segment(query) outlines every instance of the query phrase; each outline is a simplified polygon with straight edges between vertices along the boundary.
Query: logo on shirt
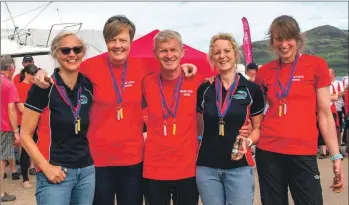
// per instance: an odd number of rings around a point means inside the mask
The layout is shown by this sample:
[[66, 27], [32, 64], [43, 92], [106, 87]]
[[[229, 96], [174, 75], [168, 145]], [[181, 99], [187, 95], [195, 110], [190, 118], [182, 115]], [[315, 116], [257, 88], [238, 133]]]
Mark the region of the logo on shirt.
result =
[[83, 94], [80, 96], [81, 104], [87, 104], [88, 102], [88, 98], [84, 95]]
[[125, 88], [128, 87], [132, 87], [135, 82], [136, 81], [126, 81], [125, 84]]
[[191, 96], [193, 92], [193, 90], [180, 90], [181, 93], [185, 96]]
[[246, 99], [247, 97], [247, 93], [244, 91], [239, 90], [239, 92], [238, 90], [236, 94], [232, 96], [232, 98], [237, 99]]
[[292, 82], [293, 81], [301, 81], [301, 79], [304, 79], [304, 75], [300, 75], [296, 76], [293, 76]]

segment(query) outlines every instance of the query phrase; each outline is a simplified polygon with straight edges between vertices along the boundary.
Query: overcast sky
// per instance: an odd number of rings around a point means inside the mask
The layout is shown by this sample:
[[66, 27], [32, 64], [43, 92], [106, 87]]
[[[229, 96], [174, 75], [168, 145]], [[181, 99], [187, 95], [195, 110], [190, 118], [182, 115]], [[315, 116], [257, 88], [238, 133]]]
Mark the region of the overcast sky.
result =
[[[51, 25], [55, 23], [66, 22], [83, 22], [82, 29], [89, 29], [102, 30], [105, 21], [111, 16], [117, 14], [123, 14], [130, 18], [135, 24], [137, 28], [137, 35], [143, 35], [155, 29], [173, 29], [181, 33], [185, 43], [203, 51], [207, 51], [210, 38], [218, 32], [228, 32], [233, 34], [239, 44], [241, 44], [243, 35], [243, 29], [241, 19], [243, 16], [248, 19], [251, 31], [252, 41], [264, 40], [269, 26], [274, 18], [282, 14], [291, 15], [297, 19], [302, 31], [305, 31], [321, 25], [331, 25], [343, 29], [348, 29], [348, 2], [248, 2], [244, 3], [240, 2], [192, 2], [188, 3], [174, 2], [165, 2], [161, 3], [151, 2], [144, 2], [140, 3], [134, 2], [127, 3], [123, 2], [54, 2], [47, 7], [36, 19], [31, 22], [27, 28], [31, 28], [50, 29]], [[12, 15], [15, 16], [45, 4], [47, 2], [8, 2], [8, 6]], [[41, 9], [35, 11], [14, 19], [16, 26], [22, 28], [38, 14]], [[1, 2], [1, 29], [13, 28], [12, 21], [2, 22], [10, 17], [4, 2]]]

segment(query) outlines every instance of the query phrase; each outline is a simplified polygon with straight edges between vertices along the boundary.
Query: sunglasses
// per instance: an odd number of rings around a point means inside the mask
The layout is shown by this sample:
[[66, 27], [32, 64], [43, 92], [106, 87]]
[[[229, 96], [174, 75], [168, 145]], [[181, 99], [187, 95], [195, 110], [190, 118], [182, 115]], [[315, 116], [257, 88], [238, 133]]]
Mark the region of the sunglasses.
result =
[[27, 60], [23, 61], [23, 63], [33, 63], [33, 61], [31, 60]]
[[132, 25], [130, 21], [124, 16], [120, 15], [116, 15], [118, 16], [114, 16], [108, 19], [109, 20], [105, 23], [107, 24], [111, 23], [115, 21], [119, 21], [127, 24]]
[[81, 53], [83, 50], [83, 46], [78, 46], [74, 47], [71, 47], [73, 48], [67, 47], [62, 47], [58, 49], [60, 50], [62, 54], [67, 55], [69, 55], [71, 52], [72, 49], [75, 55], [76, 53], [76, 55]]

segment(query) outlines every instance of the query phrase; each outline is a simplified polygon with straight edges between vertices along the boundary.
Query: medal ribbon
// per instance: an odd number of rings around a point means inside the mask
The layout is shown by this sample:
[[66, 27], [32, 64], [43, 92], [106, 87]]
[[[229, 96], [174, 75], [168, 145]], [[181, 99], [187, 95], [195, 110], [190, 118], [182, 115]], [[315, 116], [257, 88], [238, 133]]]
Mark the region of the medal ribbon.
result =
[[222, 103], [222, 87], [220, 75], [217, 75], [215, 84], [216, 92], [216, 105], [218, 113], [218, 117], [222, 119], [224, 118], [230, 106], [232, 98], [232, 96], [235, 92], [238, 86], [239, 78], [238, 79], [238, 74], [236, 74], [233, 83], [229, 88], [225, 97], [223, 104]]
[[[64, 86], [62, 85], [57, 85], [57, 83], [54, 83], [55, 87], [56, 87], [59, 94], [62, 98], [63, 100], [70, 108], [74, 117], [75, 120], [80, 119], [79, 114], [81, 107], [81, 96], [80, 98], [82, 91], [82, 86], [80, 86], [78, 92], [77, 91], [76, 101], [77, 99], [76, 107], [74, 107], [69, 98], [67, 94], [67, 92]], [[53, 76], [54, 81], [56, 82], [57, 81], [56, 78], [57, 80], [56, 72]]]
[[[279, 62], [278, 67], [276, 73], [276, 80], [274, 86], [276, 95], [279, 100], [281, 100], [285, 99], [288, 95], [292, 84], [292, 80], [295, 73], [296, 67], [297, 64], [300, 56], [301, 55], [297, 54], [295, 60], [292, 65], [291, 72], [289, 76], [289, 78], [286, 82], [286, 84], [284, 87], [280, 81], [279, 77], [279, 73], [281, 68], [281, 59], [279, 59]], [[277, 87], [281, 88], [279, 93]]]
[[[164, 87], [162, 83], [162, 82], [160, 74], [158, 78], [159, 80], [160, 95], [162, 104], [163, 118], [165, 120], [167, 120], [169, 115], [170, 115], [175, 119], [178, 108], [180, 97], [180, 90], [182, 86], [183, 79], [183, 75], [181, 73], [181, 75], [178, 79], [174, 90], [172, 96], [172, 101], [169, 107], [168, 103], [167, 105], [166, 99], [164, 93]], [[173, 110], [171, 109], [173, 106], [173, 102], [175, 105]]]
[[108, 67], [112, 81], [114, 89], [114, 90], [116, 93], [116, 97], [117, 105], [120, 106], [121, 106], [123, 99], [123, 92], [125, 85], [125, 79], [127, 71], [127, 60], [124, 64], [123, 73], [122, 71], [121, 85], [121, 89], [119, 89], [119, 87], [117, 83], [116, 79], [112, 71], [112, 68], [111, 63], [109, 57], [108, 60]]

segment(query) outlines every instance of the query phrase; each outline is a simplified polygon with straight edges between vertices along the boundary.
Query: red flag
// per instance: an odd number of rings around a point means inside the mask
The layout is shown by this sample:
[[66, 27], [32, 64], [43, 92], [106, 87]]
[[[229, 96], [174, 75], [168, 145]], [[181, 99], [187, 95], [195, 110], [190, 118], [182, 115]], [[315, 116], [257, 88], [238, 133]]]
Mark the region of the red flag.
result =
[[244, 17], [242, 18], [243, 26], [244, 35], [243, 40], [243, 48], [245, 60], [247, 65], [252, 62], [253, 57], [252, 54], [252, 48], [251, 41], [250, 30], [248, 22], [246, 18]]

